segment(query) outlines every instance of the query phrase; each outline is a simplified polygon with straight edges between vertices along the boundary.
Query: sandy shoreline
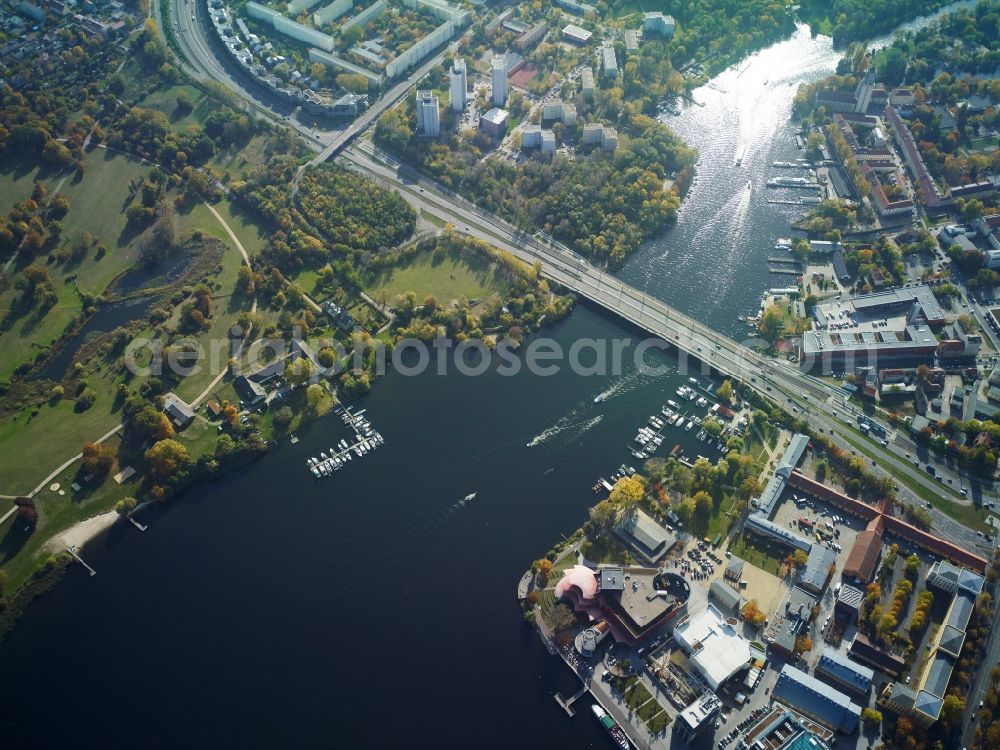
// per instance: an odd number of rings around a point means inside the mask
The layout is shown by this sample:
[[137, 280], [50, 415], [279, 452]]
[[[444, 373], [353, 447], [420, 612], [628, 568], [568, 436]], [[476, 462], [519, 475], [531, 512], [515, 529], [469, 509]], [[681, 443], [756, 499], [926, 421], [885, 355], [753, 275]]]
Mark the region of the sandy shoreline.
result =
[[50, 552], [61, 552], [72, 546], [81, 547], [112, 526], [119, 518], [117, 511], [111, 510], [80, 522], [57, 534], [45, 543], [44, 548]]

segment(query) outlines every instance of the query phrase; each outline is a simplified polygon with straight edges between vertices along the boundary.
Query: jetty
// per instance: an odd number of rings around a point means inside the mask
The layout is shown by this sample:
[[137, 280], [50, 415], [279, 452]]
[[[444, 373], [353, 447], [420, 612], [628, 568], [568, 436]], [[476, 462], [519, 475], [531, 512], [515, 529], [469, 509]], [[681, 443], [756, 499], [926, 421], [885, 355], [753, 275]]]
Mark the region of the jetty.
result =
[[132, 525], [136, 527], [139, 531], [144, 532], [148, 529], [148, 525], [144, 525], [139, 522], [133, 517], [129, 514], [128, 519]]
[[75, 545], [67, 548], [67, 552], [88, 571], [91, 577], [96, 576], [97, 572], [81, 558], [77, 552], [77, 548]]
[[575, 711], [572, 707], [574, 702], [590, 691], [588, 686], [585, 682], [578, 691], [568, 698], [564, 698], [560, 693], [556, 693], [554, 697], [557, 702], [571, 718], [575, 715]]

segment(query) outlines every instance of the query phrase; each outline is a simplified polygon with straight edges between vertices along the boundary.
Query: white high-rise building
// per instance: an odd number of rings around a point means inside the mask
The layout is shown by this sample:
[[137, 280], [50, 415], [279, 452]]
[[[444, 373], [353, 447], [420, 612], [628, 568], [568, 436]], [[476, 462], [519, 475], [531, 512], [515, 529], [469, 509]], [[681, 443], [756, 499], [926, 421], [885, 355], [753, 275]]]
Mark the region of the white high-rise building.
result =
[[493, 56], [491, 69], [492, 81], [492, 101], [495, 107], [503, 107], [506, 103], [508, 93], [506, 56], [502, 55]]
[[416, 92], [416, 109], [418, 128], [421, 134], [428, 137], [439, 137], [440, 131], [439, 98], [428, 90], [422, 90]]
[[467, 102], [468, 91], [467, 80], [467, 70], [465, 60], [459, 57], [454, 63], [450, 75], [450, 91], [451, 107], [454, 112], [462, 112]]

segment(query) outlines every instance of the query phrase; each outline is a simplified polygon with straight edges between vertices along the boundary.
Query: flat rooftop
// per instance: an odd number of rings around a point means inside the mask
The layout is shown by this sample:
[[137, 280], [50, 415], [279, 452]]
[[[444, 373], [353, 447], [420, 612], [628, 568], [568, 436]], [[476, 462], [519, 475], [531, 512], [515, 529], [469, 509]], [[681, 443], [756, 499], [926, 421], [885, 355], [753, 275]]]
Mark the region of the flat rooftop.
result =
[[618, 609], [630, 619], [640, 629], [647, 626], [683, 600], [666, 592], [658, 592], [653, 583], [659, 571], [651, 568], [630, 567], [623, 570], [623, 584], [622, 589], [605, 591], [606, 598], [613, 599]]
[[814, 329], [803, 336], [803, 351], [810, 353], [864, 349], [903, 350], [921, 347], [934, 347], [938, 342], [929, 327], [944, 324], [944, 313], [930, 286], [920, 285], [915, 287], [896, 288], [871, 294], [845, 298], [837, 298], [816, 306], [813, 311], [815, 323]]
[[706, 609], [689, 618], [674, 629], [674, 638], [689, 656], [689, 660], [698, 670], [713, 690], [746, 666], [751, 659], [750, 644], [737, 630], [738, 621], [733, 618], [726, 619], [718, 609], [710, 604]]

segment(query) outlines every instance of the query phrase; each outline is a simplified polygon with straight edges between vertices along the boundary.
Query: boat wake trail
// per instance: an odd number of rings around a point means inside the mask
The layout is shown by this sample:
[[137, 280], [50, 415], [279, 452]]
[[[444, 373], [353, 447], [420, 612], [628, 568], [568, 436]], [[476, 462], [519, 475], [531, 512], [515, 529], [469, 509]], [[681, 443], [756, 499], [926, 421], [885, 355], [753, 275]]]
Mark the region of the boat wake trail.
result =
[[461, 509], [468, 503], [476, 498], [477, 493], [474, 492], [467, 495], [451, 506], [450, 512], [454, 512]]
[[568, 432], [570, 439], [577, 438], [600, 423], [605, 415], [599, 415], [589, 418], [584, 418], [575, 411], [558, 420], [555, 424], [547, 428], [530, 440], [525, 446], [534, 447], [549, 440], [557, 435]]
[[614, 396], [626, 389], [638, 379], [642, 374], [638, 369], [628, 375], [623, 377], [593, 398], [593, 403], [601, 403]]

